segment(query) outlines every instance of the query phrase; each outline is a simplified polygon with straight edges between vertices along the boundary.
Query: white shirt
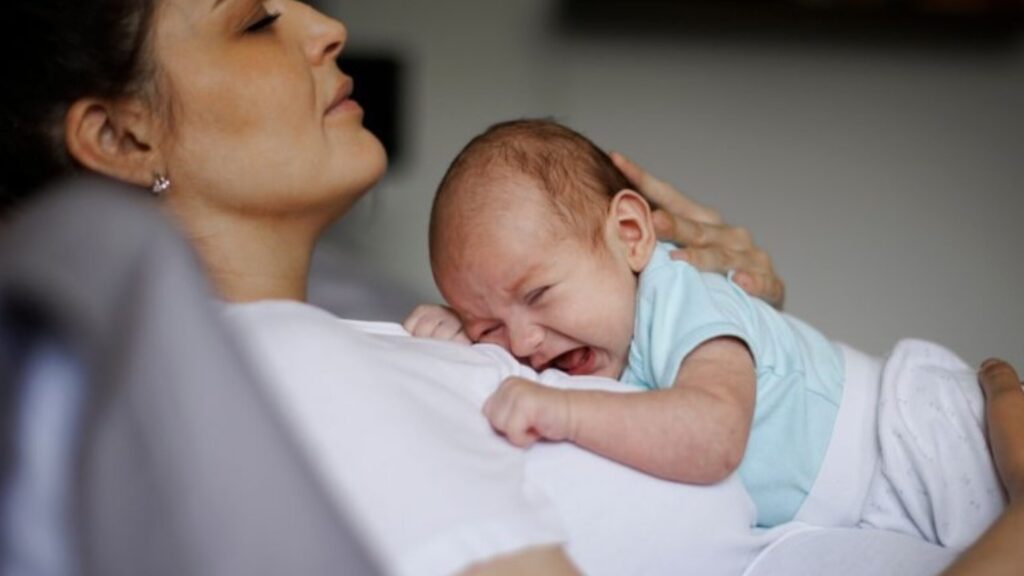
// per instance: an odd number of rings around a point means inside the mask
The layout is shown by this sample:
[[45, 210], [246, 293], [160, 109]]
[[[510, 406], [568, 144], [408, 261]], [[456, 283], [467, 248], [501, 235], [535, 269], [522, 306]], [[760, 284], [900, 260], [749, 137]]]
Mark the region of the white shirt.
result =
[[[633, 390], [609, 379], [568, 377], [554, 370], [537, 375], [499, 348], [487, 345], [469, 346], [409, 337], [397, 324], [343, 321], [315, 307], [295, 302], [277, 301], [227, 305], [226, 316], [264, 376], [270, 394], [338, 506], [360, 527], [386, 571], [399, 575], [452, 574], [484, 560], [533, 546], [563, 544], [570, 557], [585, 574], [741, 574], [763, 549], [809, 529], [794, 522], [768, 531], [751, 531], [755, 510], [736, 476], [711, 487], [688, 486], [655, 479], [566, 443], [540, 444], [522, 452], [491, 430], [479, 408], [504, 378], [514, 375], [537, 379], [551, 386]], [[805, 555], [792, 546], [776, 546], [798, 564]]]

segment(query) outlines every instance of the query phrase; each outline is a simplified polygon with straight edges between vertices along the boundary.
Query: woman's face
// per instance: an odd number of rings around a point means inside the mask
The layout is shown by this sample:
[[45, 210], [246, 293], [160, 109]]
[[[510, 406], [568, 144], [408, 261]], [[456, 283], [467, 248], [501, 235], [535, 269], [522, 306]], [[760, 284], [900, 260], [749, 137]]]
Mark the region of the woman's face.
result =
[[380, 177], [387, 163], [381, 143], [362, 126], [363, 111], [350, 97], [353, 81], [338, 69], [335, 60], [344, 47], [347, 32], [343, 25], [294, 0], [162, 0], [155, 15], [153, 49], [169, 105], [167, 138], [157, 144], [179, 201], [249, 215], [280, 216], [319, 214], [332, 221]]

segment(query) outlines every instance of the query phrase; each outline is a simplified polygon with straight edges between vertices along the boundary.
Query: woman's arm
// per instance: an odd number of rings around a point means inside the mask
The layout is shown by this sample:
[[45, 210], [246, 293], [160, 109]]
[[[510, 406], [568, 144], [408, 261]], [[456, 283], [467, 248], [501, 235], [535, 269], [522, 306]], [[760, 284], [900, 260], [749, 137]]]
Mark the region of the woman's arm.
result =
[[683, 247], [672, 254], [674, 258], [686, 260], [700, 269], [724, 273], [730, 270], [736, 271], [732, 280], [753, 296], [759, 297], [778, 309], [782, 309], [786, 287], [774, 270], [771, 258], [755, 244], [746, 229], [728, 226], [717, 211], [692, 200], [667, 183], [656, 178], [621, 154], [612, 152], [611, 157], [615, 164], [643, 196], [654, 204], [654, 224], [659, 237]]
[[986, 414], [990, 445], [995, 463], [1009, 499], [1009, 506], [1004, 513], [944, 574], [948, 576], [991, 576], [1020, 574], [1024, 567], [1024, 395], [1018, 375], [1010, 365], [1000, 360], [990, 359], [983, 363], [979, 372], [979, 380], [986, 397]]
[[546, 547], [529, 549], [496, 558], [482, 564], [472, 567], [463, 573], [463, 576], [519, 576], [525, 574], [529, 574], [541, 576], [573, 576], [581, 574], [566, 555], [562, 547]]

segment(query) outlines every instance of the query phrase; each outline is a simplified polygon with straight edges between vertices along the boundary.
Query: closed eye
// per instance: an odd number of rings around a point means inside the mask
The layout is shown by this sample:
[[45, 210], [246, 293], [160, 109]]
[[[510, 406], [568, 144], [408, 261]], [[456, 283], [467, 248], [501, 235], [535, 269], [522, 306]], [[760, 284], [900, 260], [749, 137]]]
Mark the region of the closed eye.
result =
[[254, 33], [268, 28], [273, 25], [276, 20], [281, 16], [281, 13], [266, 13], [256, 21], [246, 27], [245, 32], [248, 33]]
[[541, 298], [548, 290], [551, 286], [544, 286], [531, 291], [526, 295], [525, 300], [526, 304], [531, 305], [537, 303]]

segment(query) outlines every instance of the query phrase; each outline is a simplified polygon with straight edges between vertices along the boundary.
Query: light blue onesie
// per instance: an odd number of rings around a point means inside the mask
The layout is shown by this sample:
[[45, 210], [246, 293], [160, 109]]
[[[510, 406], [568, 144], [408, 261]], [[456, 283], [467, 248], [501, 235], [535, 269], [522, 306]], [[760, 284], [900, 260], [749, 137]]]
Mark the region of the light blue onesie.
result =
[[722, 336], [736, 337], [746, 343], [755, 361], [757, 382], [756, 403], [751, 434], [738, 472], [757, 507], [757, 524], [770, 527], [792, 519], [811, 489], [826, 452], [842, 395], [844, 368], [840, 351], [815, 329], [749, 296], [728, 278], [698, 271], [686, 262], [670, 260], [671, 245], [659, 244], [639, 280], [634, 336], [622, 382], [652, 389], [671, 388], [683, 360], [701, 343]]

